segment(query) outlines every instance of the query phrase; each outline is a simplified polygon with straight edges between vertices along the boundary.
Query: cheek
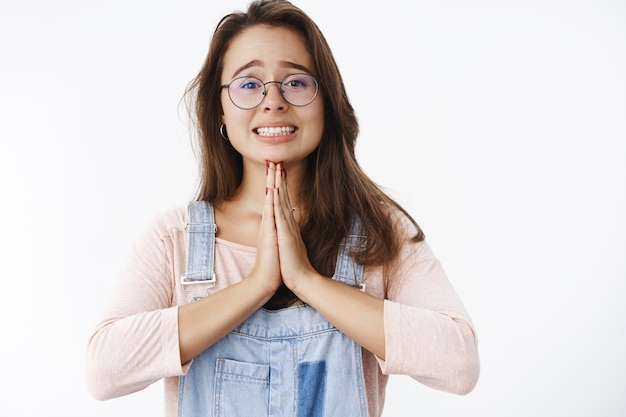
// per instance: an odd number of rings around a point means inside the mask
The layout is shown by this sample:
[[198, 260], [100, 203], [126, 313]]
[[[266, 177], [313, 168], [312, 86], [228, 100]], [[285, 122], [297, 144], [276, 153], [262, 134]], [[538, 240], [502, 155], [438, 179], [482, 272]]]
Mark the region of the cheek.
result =
[[228, 115], [233, 112], [230, 108], [231, 103], [227, 95], [227, 93], [223, 93], [221, 97], [220, 103], [221, 105], [221, 122], [227, 125]]
[[324, 109], [322, 104], [318, 105], [314, 112], [314, 114], [311, 121], [316, 127], [316, 129], [317, 133], [321, 136], [324, 130], [324, 121], [325, 123], [324, 114]]
[[235, 130], [245, 125], [249, 115], [243, 112], [242, 110], [235, 107], [230, 103], [226, 103], [222, 102], [222, 110], [221, 119], [222, 123], [227, 126], [229, 130]]

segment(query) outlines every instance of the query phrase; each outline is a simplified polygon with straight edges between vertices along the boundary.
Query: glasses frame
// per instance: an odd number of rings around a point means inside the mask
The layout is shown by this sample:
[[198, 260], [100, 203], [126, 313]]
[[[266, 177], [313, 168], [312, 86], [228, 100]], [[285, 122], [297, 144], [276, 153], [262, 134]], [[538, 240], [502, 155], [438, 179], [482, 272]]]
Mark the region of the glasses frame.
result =
[[[312, 103], [319, 93], [319, 85], [322, 81], [309, 74], [305, 73], [294, 73], [286, 76], [280, 81], [276, 81], [276, 80], [264, 82], [257, 77], [249, 76], [244, 76], [238, 77], [232, 80], [227, 84], [220, 85], [220, 90], [227, 89], [228, 95], [231, 102], [237, 107], [244, 110], [251, 110], [261, 106], [267, 95], [267, 85], [275, 83], [279, 85], [279, 91], [283, 100], [284, 100], [291, 105], [297, 107], [303, 107]], [[230, 93], [230, 85], [242, 78], [249, 78], [258, 80], [263, 87], [262, 98], [258, 104], [252, 107], [243, 107], [238, 105], [233, 99]], [[302, 104], [295, 104], [291, 102], [285, 97], [283, 88], [282, 87], [283, 83], [286, 79], [298, 75], [305, 75], [311, 77], [315, 83], [315, 93], [309, 102]]]

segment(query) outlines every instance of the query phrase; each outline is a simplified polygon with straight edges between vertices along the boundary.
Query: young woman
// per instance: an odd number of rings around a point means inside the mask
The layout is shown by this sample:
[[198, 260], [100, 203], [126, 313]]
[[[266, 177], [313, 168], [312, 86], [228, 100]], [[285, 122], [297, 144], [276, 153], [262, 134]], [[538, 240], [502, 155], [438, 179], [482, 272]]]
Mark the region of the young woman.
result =
[[88, 342], [88, 382], [95, 398], [106, 399], [131, 393], [165, 378], [166, 416], [381, 416], [388, 374], [405, 374], [433, 388], [463, 394], [472, 390], [480, 373], [476, 337], [472, 322], [413, 218], [375, 185], [362, 171], [354, 157], [358, 125], [331, 51], [315, 23], [299, 9], [285, 1], [260, 1], [252, 3], [246, 13], [230, 13], [217, 25], [205, 64], [187, 92], [193, 95], [201, 152], [201, 183], [196, 201], [160, 215], [137, 243], [121, 276], [111, 304]]

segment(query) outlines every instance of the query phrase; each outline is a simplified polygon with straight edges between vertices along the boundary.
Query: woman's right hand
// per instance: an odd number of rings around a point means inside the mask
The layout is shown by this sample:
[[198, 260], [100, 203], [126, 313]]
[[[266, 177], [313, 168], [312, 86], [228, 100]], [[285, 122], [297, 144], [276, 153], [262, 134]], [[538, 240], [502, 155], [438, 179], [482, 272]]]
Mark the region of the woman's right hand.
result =
[[255, 264], [248, 278], [257, 282], [260, 287], [265, 289], [271, 297], [282, 283], [279, 258], [277, 234], [274, 210], [274, 191], [276, 184], [276, 164], [268, 161], [266, 167], [266, 194], [263, 207], [261, 223], [257, 240], [257, 252]]
[[256, 261], [251, 273], [242, 281], [214, 293], [199, 301], [178, 307], [179, 326], [179, 337], [181, 364], [184, 364], [226, 335], [266, 303], [274, 294], [282, 282], [280, 268], [277, 235], [274, 212], [274, 193], [276, 169], [275, 164], [268, 164], [267, 185], [268, 191], [265, 198], [263, 207], [261, 225], [258, 232]]

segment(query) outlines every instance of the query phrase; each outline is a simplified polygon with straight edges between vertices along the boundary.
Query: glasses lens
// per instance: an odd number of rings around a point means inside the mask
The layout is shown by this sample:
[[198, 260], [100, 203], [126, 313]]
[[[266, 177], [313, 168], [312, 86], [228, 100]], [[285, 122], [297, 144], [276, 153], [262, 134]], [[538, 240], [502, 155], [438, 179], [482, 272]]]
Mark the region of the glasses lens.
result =
[[318, 85], [316, 79], [307, 74], [294, 74], [285, 78], [282, 82], [282, 94], [286, 101], [295, 106], [304, 106], [312, 102], [315, 98], [318, 92]]
[[265, 89], [261, 80], [253, 77], [241, 77], [233, 80], [228, 87], [228, 93], [233, 104], [243, 109], [250, 109], [259, 105], [263, 99]]

